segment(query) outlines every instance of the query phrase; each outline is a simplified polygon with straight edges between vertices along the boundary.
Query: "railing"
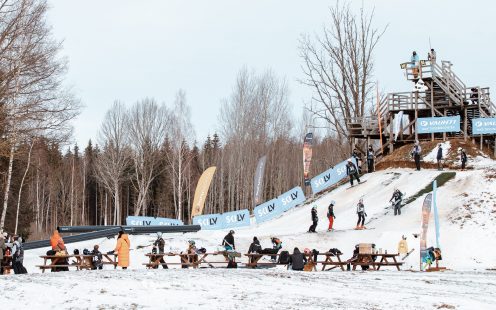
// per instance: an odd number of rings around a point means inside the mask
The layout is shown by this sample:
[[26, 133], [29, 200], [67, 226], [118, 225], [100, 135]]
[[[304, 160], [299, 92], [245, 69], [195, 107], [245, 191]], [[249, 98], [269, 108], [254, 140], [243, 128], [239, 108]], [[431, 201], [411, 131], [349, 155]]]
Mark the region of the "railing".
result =
[[443, 61], [441, 66], [435, 63], [431, 65], [432, 69], [432, 77], [441, 88], [456, 104], [463, 105], [467, 87], [461, 80], [451, 69], [452, 64], [447, 61]]

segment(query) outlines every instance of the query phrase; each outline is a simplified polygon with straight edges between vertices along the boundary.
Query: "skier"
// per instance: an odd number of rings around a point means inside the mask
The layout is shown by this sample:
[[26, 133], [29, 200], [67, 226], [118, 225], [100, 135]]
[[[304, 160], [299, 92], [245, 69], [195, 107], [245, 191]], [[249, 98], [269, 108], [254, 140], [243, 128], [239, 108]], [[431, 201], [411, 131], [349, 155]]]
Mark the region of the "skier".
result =
[[304, 266], [307, 262], [307, 258], [300, 251], [297, 247], [295, 247], [293, 253], [290, 257], [288, 266], [288, 270], [291, 265], [291, 269], [297, 271], [302, 271], [304, 268]]
[[443, 155], [442, 144], [439, 144], [437, 154], [437, 158], [436, 156], [437, 162], [438, 170], [441, 171], [443, 170], [442, 163]]
[[402, 198], [403, 194], [396, 188], [395, 187], [391, 200], [390, 198], [390, 203], [391, 203], [394, 209], [394, 215], [401, 215], [401, 206]]
[[360, 199], [357, 205], [357, 212], [358, 218], [357, 225], [355, 229], [359, 230], [362, 229], [366, 229], [365, 225], [364, 227], [365, 218], [367, 215], [365, 212], [365, 208], [363, 202], [363, 198], [360, 198]]
[[23, 266], [24, 252], [22, 245], [22, 238], [17, 236], [14, 237], [14, 242], [12, 248], [13, 257], [12, 258], [12, 270], [13, 268], [15, 274], [23, 274], [27, 273], [27, 269]]
[[335, 218], [336, 218], [333, 210], [335, 203], [335, 202], [333, 199], [330, 203], [330, 204], [328, 207], [328, 211], [327, 216], [329, 220], [328, 232], [333, 230], [333, 223]]
[[228, 234], [224, 237], [222, 244], [224, 247], [226, 251], [230, 251], [235, 250], [234, 236], [233, 236], [235, 232], [233, 231], [235, 230], [230, 230]]
[[367, 152], [367, 158], [368, 172], [370, 173], [374, 171], [374, 162], [375, 154], [373, 149], [371, 145], [370, 145]]
[[421, 147], [418, 140], [417, 140], [411, 152], [411, 156], [414, 158], [416, 166], [416, 170], [419, 171], [420, 171], [420, 163], [421, 151]]
[[461, 170], [464, 171], [466, 166], [467, 158], [467, 156], [465, 150], [460, 147], [458, 150], [460, 154], [461, 166]]
[[[158, 248], [158, 254], [164, 254], [165, 242], [165, 241], [162, 237], [162, 232], [157, 232], [157, 238], [153, 245]], [[168, 269], [168, 267], [163, 257], [162, 255], [159, 262], [162, 266], [164, 269]], [[158, 265], [154, 267], [158, 269]]]
[[115, 248], [112, 252], [111, 254], [117, 252], [118, 258], [118, 266], [122, 267], [122, 269], [126, 270], [129, 265], [130, 240], [129, 239], [128, 234], [126, 234], [122, 229], [118, 234], [118, 238], [117, 243]]
[[357, 168], [350, 158], [346, 166], [347, 171], [347, 175], [351, 178], [350, 179], [351, 186], [353, 186], [353, 178], [355, 178], [359, 184], [360, 182], [360, 181]]
[[313, 206], [311, 210], [311, 214], [312, 224], [309, 228], [308, 232], [312, 232], [314, 233], [316, 232], [315, 228], [316, 229], [318, 222], [318, 217], [317, 213], [316, 206]]

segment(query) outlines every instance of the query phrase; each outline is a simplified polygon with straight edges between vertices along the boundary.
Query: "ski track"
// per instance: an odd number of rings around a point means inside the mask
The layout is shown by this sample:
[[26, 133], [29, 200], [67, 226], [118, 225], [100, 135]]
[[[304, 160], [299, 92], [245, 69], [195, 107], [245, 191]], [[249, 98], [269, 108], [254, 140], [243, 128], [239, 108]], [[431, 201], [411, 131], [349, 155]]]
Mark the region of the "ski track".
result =
[[16, 292], [16, 299], [3, 293], [0, 297], [2, 308], [35, 309], [59, 308], [66, 309], [135, 309], [158, 308], [189, 309], [196, 307], [207, 309], [228, 308], [299, 309], [305, 308], [320, 309], [434, 309], [443, 304], [456, 307], [456, 309], [493, 309], [496, 302], [496, 273], [474, 272], [455, 272], [431, 273], [382, 271], [378, 272], [346, 272], [336, 271], [312, 273], [287, 271], [281, 268], [275, 268], [270, 270], [260, 270], [242, 269], [225, 271], [221, 269], [182, 270], [178, 269], [165, 270], [91, 271], [49, 273], [24, 276], [6, 276], [0, 278], [0, 289], [4, 292]]

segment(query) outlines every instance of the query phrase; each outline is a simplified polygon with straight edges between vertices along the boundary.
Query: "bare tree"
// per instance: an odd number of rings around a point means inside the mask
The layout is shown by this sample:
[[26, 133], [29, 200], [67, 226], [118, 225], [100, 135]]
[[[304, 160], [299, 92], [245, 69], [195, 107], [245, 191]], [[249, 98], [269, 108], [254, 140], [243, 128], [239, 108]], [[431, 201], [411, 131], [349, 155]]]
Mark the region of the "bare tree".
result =
[[165, 105], [158, 105], [154, 99], [147, 98], [138, 102], [130, 109], [127, 121], [127, 127], [129, 131], [129, 144], [133, 151], [132, 159], [133, 161], [134, 174], [133, 183], [138, 193], [134, 211], [135, 215], [143, 214], [147, 213], [148, 202], [150, 185], [160, 172], [158, 168], [160, 163], [159, 150], [165, 139], [170, 125], [170, 113]]
[[314, 39], [304, 35], [300, 41], [300, 54], [304, 63], [302, 67], [305, 77], [301, 82], [311, 87], [315, 91], [312, 100], [318, 104], [312, 111], [316, 116], [325, 120], [335, 129], [338, 139], [348, 138], [345, 119], [350, 118], [358, 118], [364, 116], [367, 111], [367, 102], [373, 94], [373, 83], [372, 78], [374, 64], [373, 53], [378, 42], [386, 29], [378, 29], [373, 27], [374, 10], [369, 15], [362, 7], [358, 16], [353, 13], [348, 4], [341, 5], [338, 1], [335, 7], [330, 8], [330, 25], [323, 29], [322, 35], [316, 35]]
[[121, 225], [121, 220], [120, 185], [126, 176], [125, 172], [130, 162], [129, 148], [127, 145], [127, 113], [124, 105], [116, 100], [107, 113], [99, 131], [99, 141], [103, 148], [102, 153], [98, 156], [96, 166], [96, 175], [112, 196], [114, 198], [115, 216], [115, 225]]

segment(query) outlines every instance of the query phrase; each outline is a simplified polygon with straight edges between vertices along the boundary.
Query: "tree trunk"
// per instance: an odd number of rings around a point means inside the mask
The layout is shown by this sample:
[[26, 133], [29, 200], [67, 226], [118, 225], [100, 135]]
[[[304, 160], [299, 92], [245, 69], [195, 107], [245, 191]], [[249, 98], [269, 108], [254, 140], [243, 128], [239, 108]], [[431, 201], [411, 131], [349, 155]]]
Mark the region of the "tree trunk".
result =
[[6, 214], [8, 206], [8, 202], [10, 189], [12, 175], [12, 171], [14, 158], [15, 146], [15, 142], [13, 142], [13, 143], [10, 150], [9, 162], [7, 178], [4, 195], [4, 200], [2, 213], [0, 221], [0, 229], [3, 229], [5, 226], [5, 222]]
[[26, 168], [22, 178], [19, 190], [18, 197], [16, 215], [14, 234], [17, 235], [18, 223], [19, 215], [21, 200], [21, 196], [24, 183], [27, 174], [30, 166], [32, 149], [34, 144], [34, 141], [32, 141], [30, 147], [28, 155], [28, 159]]

